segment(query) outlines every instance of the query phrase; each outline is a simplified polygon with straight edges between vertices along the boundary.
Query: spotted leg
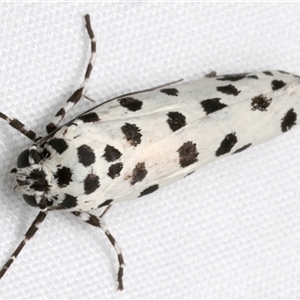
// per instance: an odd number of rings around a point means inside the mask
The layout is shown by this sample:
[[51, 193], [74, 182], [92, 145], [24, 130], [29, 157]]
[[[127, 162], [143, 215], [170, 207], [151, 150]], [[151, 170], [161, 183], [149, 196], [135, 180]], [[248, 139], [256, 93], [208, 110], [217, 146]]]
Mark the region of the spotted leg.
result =
[[20, 253], [23, 248], [28, 241], [34, 236], [38, 229], [40, 224], [43, 222], [47, 214], [47, 211], [41, 211], [33, 222], [26, 233], [25, 234], [24, 238], [19, 245], [12, 254], [8, 261], [5, 264], [0, 271], [0, 279], [1, 279], [14, 261]]
[[90, 17], [88, 14], [84, 16], [85, 19], [87, 32], [89, 36], [91, 44], [91, 55], [87, 67], [83, 83], [81, 85], [71, 96], [67, 101], [64, 107], [61, 108], [56, 114], [53, 121], [46, 126], [46, 129], [48, 133], [50, 133], [54, 131], [59, 123], [65, 116], [68, 111], [86, 94], [88, 80], [89, 80], [90, 76], [96, 56], [96, 42], [90, 21]]
[[35, 132], [26, 128], [25, 125], [18, 120], [13, 118], [14, 119], [12, 119], [8, 117], [4, 114], [0, 112], [0, 118], [6, 121], [10, 126], [14, 128], [18, 131], [24, 135], [28, 138], [35, 142], [36, 141], [40, 139], [42, 138], [38, 136], [37, 136]]
[[86, 212], [72, 212], [75, 216], [79, 217], [84, 221], [89, 224], [93, 226], [101, 228], [114, 248], [117, 254], [119, 264], [119, 268], [117, 277], [118, 285], [118, 290], [123, 290], [123, 270], [125, 265], [124, 262], [123, 256], [120, 248], [118, 244], [107, 228], [105, 224], [102, 219], [103, 217], [107, 212], [111, 206], [108, 206], [101, 216], [99, 217], [96, 216]]

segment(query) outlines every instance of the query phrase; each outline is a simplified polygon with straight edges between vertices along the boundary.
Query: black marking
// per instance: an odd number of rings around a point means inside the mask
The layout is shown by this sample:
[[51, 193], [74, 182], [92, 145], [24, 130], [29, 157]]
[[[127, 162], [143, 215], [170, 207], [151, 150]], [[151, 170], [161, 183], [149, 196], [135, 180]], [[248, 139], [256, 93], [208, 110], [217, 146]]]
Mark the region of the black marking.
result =
[[139, 196], [140, 197], [150, 194], [154, 192], [159, 189], [159, 185], [157, 184], [153, 184], [155, 185], [150, 186], [142, 191]]
[[97, 190], [100, 186], [100, 184], [99, 177], [97, 175], [93, 174], [88, 174], [84, 181], [84, 188], [85, 194], [90, 194]]
[[252, 144], [253, 143], [248, 143], [250, 144], [247, 144], [238, 149], [233, 152], [233, 154], [239, 153], [245, 150], [251, 146]]
[[57, 170], [56, 174], [54, 174], [54, 177], [57, 181], [57, 183], [60, 188], [68, 186], [69, 184], [72, 180], [72, 172], [70, 168], [66, 167], [62, 167]]
[[227, 134], [221, 143], [220, 146], [216, 152], [216, 154], [214, 155], [218, 156], [223, 155], [230, 152], [231, 150], [237, 142], [237, 138], [235, 133], [229, 133], [231, 134]]
[[120, 173], [123, 168], [123, 164], [121, 163], [115, 163], [117, 164], [112, 164], [109, 168], [109, 172], [106, 174], [113, 179], [121, 175], [120, 174]]
[[141, 109], [142, 107], [143, 102], [139, 100], [130, 97], [126, 97], [126, 98], [119, 99], [120, 104], [124, 107], [131, 111], [136, 111]]
[[248, 75], [247, 78], [254, 79], [259, 79], [258, 76], [254, 75]]
[[38, 164], [41, 160], [42, 159], [40, 153], [35, 149], [31, 149], [29, 152], [29, 157], [33, 160], [35, 164]]
[[289, 110], [282, 119], [281, 126], [282, 132], [285, 132], [291, 129], [292, 127], [292, 126], [296, 125], [297, 115], [294, 111], [293, 107], [292, 109]]
[[52, 122], [50, 123], [46, 126], [46, 130], [48, 134], [49, 134], [55, 130], [56, 130], [56, 125]]
[[217, 87], [217, 91], [224, 93], [224, 94], [237, 96], [237, 95], [241, 92], [237, 90], [234, 86], [230, 84], [231, 85], [221, 86]]
[[79, 162], [83, 164], [86, 167], [92, 165], [95, 161], [95, 155], [93, 149], [88, 146], [84, 144], [85, 145], [79, 146], [77, 150], [77, 154], [79, 159]]
[[248, 73], [243, 73], [239, 74], [230, 74], [224, 75], [217, 77], [217, 80], [222, 81], [236, 81], [244, 79], [247, 74]]
[[169, 117], [167, 121], [172, 131], [174, 131], [174, 132], [178, 130], [186, 125], [186, 117], [182, 114], [178, 112], [170, 112], [166, 115]]
[[51, 197], [54, 199], [50, 199], [46, 198], [46, 206], [52, 206], [54, 202], [53, 200], [57, 201], [58, 197], [56, 196]]
[[64, 108], [61, 108], [56, 114], [55, 116], [57, 117], [60, 116], [63, 118], [64, 118], [65, 114], [66, 113]]
[[60, 154], [62, 154], [67, 148], [68, 150], [68, 145], [66, 141], [64, 139], [54, 138], [52, 139], [47, 143], [50, 145], [50, 146]]
[[263, 74], [270, 76], [274, 76], [272, 72], [268, 71], [264, 71], [261, 73], [265, 73]]
[[9, 123], [10, 127], [11, 126], [26, 136], [30, 139], [34, 141], [35, 141], [38, 139], [39, 139], [34, 132], [25, 128], [24, 124], [19, 121], [20, 120], [15, 119], [11, 119], [7, 117], [7, 116], [0, 112], [0, 118], [4, 119], [5, 121]]
[[42, 151], [43, 158], [46, 159], [50, 158], [51, 156], [50, 152], [49, 152], [45, 147]]
[[[10, 172], [11, 173], [17, 173], [17, 168], [13, 168]], [[22, 151], [25, 152], [27, 150]], [[27, 164], [27, 166], [28, 166], [28, 165]]]
[[23, 124], [19, 121], [16, 119], [12, 119], [9, 123], [12, 127], [16, 129], [22, 133], [23, 133], [28, 137], [33, 140], [37, 139], [36, 138], [36, 134], [33, 131], [29, 130], [27, 130]]
[[217, 75], [216, 71], [212, 71], [204, 76], [207, 78], [213, 78], [217, 76]]
[[286, 85], [286, 83], [281, 80], [273, 80], [271, 84], [273, 92], [274, 91], [280, 89]]
[[142, 181], [146, 176], [148, 172], [145, 167], [145, 163], [143, 162], [141, 163], [137, 163], [137, 164], [133, 170], [132, 173], [131, 185], [133, 185], [138, 182]]
[[47, 192], [49, 190], [49, 186], [47, 181], [45, 172], [41, 169], [35, 169], [29, 174], [29, 178], [32, 179], [33, 179], [33, 183], [29, 187], [37, 191]]
[[164, 88], [166, 89], [161, 89], [160, 92], [164, 93], [170, 96], [178, 96], [179, 91], [175, 88]]
[[94, 123], [100, 121], [98, 114], [94, 112], [92, 112], [87, 114], [86, 114], [79, 117], [78, 118], [78, 119], [83, 121], [85, 123]]
[[201, 101], [200, 103], [207, 115], [211, 113], [215, 112], [224, 108], [228, 106], [227, 105], [223, 103], [220, 102], [221, 98], [211, 98]]
[[105, 157], [106, 161], [111, 162], [112, 162], [120, 158], [122, 154], [121, 153], [121, 152], [112, 146], [108, 145], [107, 145], [104, 150], [104, 154], [103, 157]]
[[125, 125], [121, 127], [121, 129], [125, 136], [127, 141], [130, 142], [131, 145], [136, 146], [141, 143], [141, 139], [142, 135], [140, 133], [141, 129], [136, 126], [135, 124], [125, 123]]
[[277, 71], [283, 74], [290, 74], [290, 73], [285, 71], [279, 70]]
[[271, 103], [272, 102], [272, 98], [268, 98], [262, 94], [260, 95], [255, 97], [250, 100], [252, 100], [251, 103], [252, 109], [253, 111], [258, 110], [263, 111], [267, 111], [267, 109]]
[[63, 208], [72, 208], [77, 206], [77, 198], [68, 194], [65, 194], [65, 198], [62, 203], [63, 204], [61, 204]]
[[77, 89], [70, 97], [67, 101], [67, 102], [71, 102], [71, 103], [75, 104], [81, 99], [83, 90], [83, 87], [82, 87], [78, 89]]
[[198, 159], [197, 157], [199, 153], [198, 153], [196, 148], [196, 144], [191, 141], [187, 141], [189, 142], [185, 142], [177, 151], [179, 154], [179, 162], [181, 167], [184, 168], [198, 161]]
[[113, 203], [113, 199], [109, 199], [107, 200], [106, 200], [101, 204], [97, 207], [99, 208], [105, 206], [107, 206], [111, 204], [112, 201]]
[[[85, 77], [85, 78], [89, 78], [92, 70], [93, 68], [93, 66], [90, 61], [89, 63], [86, 70]], [[93, 46], [93, 41], [92, 44]], [[93, 50], [92, 51], [93, 53]]]

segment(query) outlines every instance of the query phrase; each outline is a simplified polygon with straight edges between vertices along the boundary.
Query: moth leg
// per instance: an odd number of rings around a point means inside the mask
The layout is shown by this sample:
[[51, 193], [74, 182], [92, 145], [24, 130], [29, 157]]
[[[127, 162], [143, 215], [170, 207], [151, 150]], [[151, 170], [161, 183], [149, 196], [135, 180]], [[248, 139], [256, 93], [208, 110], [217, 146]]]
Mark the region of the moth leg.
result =
[[80, 218], [87, 223], [93, 226], [101, 228], [108, 239], [114, 248], [118, 257], [119, 267], [117, 278], [118, 284], [118, 290], [123, 290], [123, 270], [125, 266], [125, 265], [122, 253], [120, 248], [118, 244], [115, 239], [109, 231], [106, 226], [102, 219], [102, 218], [107, 212], [111, 206], [108, 206], [105, 210], [100, 217], [98, 217], [92, 214], [85, 212], [73, 212], [71, 213]]
[[27, 242], [34, 236], [38, 229], [40, 224], [43, 222], [47, 214], [47, 211], [40, 211], [36, 218], [31, 225], [28, 230], [25, 234], [24, 238], [19, 245], [12, 254], [8, 261], [6, 262], [0, 271], [0, 279], [2, 278], [11, 265], [15, 260]]
[[101, 219], [105, 216], [112, 206], [113, 205], [108, 205], [100, 216], [99, 218]]
[[91, 46], [91, 53], [89, 61], [84, 78], [84, 79], [81, 85], [71, 96], [67, 101], [64, 107], [61, 108], [56, 114], [52, 122], [47, 125], [46, 128], [47, 132], [50, 133], [54, 131], [59, 123], [76, 103], [84, 96], [85, 96], [87, 89], [87, 84], [91, 74], [96, 56], [96, 41], [91, 25], [90, 21], [90, 17], [88, 14], [84, 16], [86, 25], [86, 29], [90, 40]]
[[4, 114], [0, 112], [0, 118], [6, 121], [10, 126], [14, 128], [18, 131], [24, 135], [28, 138], [35, 142], [36, 141], [40, 139], [42, 138], [38, 136], [37, 136], [35, 132], [26, 128], [24, 124], [18, 120], [13, 118], [14, 119], [12, 119], [8, 117]]

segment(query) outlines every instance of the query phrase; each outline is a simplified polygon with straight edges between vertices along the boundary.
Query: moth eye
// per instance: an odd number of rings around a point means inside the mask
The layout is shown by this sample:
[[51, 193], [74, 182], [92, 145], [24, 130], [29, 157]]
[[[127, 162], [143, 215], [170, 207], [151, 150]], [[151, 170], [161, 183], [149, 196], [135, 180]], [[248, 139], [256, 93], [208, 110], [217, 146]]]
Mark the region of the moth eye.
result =
[[[21, 152], [17, 160], [17, 167], [19, 168], [23, 168], [29, 166], [29, 151], [28, 149]], [[32, 206], [37, 207], [38, 205], [36, 201], [34, 196], [24, 195], [23, 196], [23, 197], [26, 203]]]
[[34, 196], [24, 195], [23, 196], [23, 197], [26, 203], [30, 205], [31, 206], [38, 207], [38, 205]]
[[18, 158], [17, 161], [17, 167], [20, 168], [28, 167], [29, 165], [29, 150], [27, 149], [22, 152], [21, 153]]

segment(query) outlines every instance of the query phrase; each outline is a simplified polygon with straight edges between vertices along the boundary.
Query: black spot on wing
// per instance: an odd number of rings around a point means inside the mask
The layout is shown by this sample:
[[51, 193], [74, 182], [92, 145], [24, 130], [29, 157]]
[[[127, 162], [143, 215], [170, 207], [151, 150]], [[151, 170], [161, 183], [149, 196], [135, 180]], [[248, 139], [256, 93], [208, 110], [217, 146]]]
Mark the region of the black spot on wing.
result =
[[178, 112], [170, 112], [166, 115], [169, 117], [167, 121], [172, 131], [174, 131], [174, 132], [178, 130], [186, 125], [186, 117], [182, 114]]
[[227, 105], [223, 103], [220, 102], [221, 98], [210, 98], [212, 99], [207, 99], [200, 102], [200, 103], [207, 115], [211, 113], [215, 112], [224, 108], [228, 106]]
[[83, 121], [85, 123], [94, 123], [100, 121], [98, 114], [94, 112], [90, 112], [90, 113], [83, 115], [79, 117], [78, 118], [78, 119]]
[[145, 167], [145, 163], [143, 162], [141, 163], [137, 163], [137, 164], [134, 168], [132, 172], [131, 181], [131, 185], [133, 185], [138, 182], [142, 181], [146, 176], [148, 172]]
[[113, 199], [109, 199], [107, 200], [106, 200], [101, 204], [97, 207], [99, 208], [105, 206], [107, 206], [111, 204], [112, 201], [113, 203]]
[[263, 111], [267, 111], [267, 109], [271, 103], [272, 102], [272, 98], [268, 98], [262, 94], [260, 95], [255, 97], [250, 100], [252, 100], [251, 103], [252, 109], [253, 111], [258, 110]]
[[84, 144], [84, 145], [81, 146], [77, 148], [77, 155], [80, 163], [81, 163], [86, 167], [92, 165], [95, 161], [95, 155], [93, 149], [89, 147], [90, 146]]
[[218, 91], [225, 94], [230, 95], [238, 96], [237, 95], [241, 92], [237, 90], [234, 86], [230, 84], [231, 85], [221, 86], [217, 87], [217, 91]]
[[54, 174], [54, 177], [57, 181], [57, 183], [60, 188], [68, 186], [69, 184], [72, 180], [72, 172], [70, 168], [66, 167], [62, 167], [57, 170], [56, 174]]
[[187, 167], [192, 164], [198, 161], [197, 157], [199, 153], [198, 153], [196, 148], [196, 144], [190, 141], [186, 142], [176, 151], [179, 153], [179, 162], [181, 167], [183, 168]]
[[109, 171], [107, 175], [113, 179], [121, 175], [120, 174], [120, 173], [123, 168], [123, 164], [121, 163], [115, 163], [117, 164], [113, 164], [109, 167]]
[[273, 80], [271, 84], [272, 90], [274, 91], [280, 89], [286, 85], [286, 83], [281, 80]]
[[160, 92], [164, 93], [170, 96], [178, 96], [178, 92], [179, 93], [177, 89], [173, 88], [164, 88], [166, 89], [161, 89]]
[[247, 74], [248, 73], [242, 73], [240, 74], [230, 74], [224, 75], [217, 77], [217, 80], [222, 81], [237, 81], [243, 79], [244, 79]]
[[47, 143], [55, 150], [60, 154], [61, 154], [68, 148], [68, 144], [67, 143], [64, 139], [54, 138], [52, 139]]
[[248, 144], [247, 144], [239, 148], [232, 153], [234, 154], [239, 153], [245, 150], [251, 146], [253, 144], [250, 143]]
[[142, 107], [143, 102], [139, 100], [130, 97], [126, 97], [118, 100], [122, 106], [126, 108], [131, 111], [136, 111], [141, 109]]
[[291, 73], [281, 70], [279, 70], [277, 71], [283, 74], [289, 74]]
[[248, 75], [247, 78], [254, 79], [259, 79], [257, 75]]
[[264, 71], [261, 73], [265, 73], [263, 74], [270, 76], [274, 76], [272, 72], [268, 71]]
[[282, 132], [285, 132], [291, 129], [292, 127], [292, 126], [296, 125], [297, 115], [294, 111], [293, 107], [292, 109], [289, 110], [282, 119], [281, 126]]
[[230, 133], [225, 136], [215, 154], [217, 156], [223, 155], [230, 152], [233, 147], [237, 142], [237, 139], [235, 133]]
[[155, 184], [145, 189], [140, 193], [139, 197], [141, 197], [152, 193], [159, 189], [159, 185], [157, 184]]
[[125, 125], [121, 127], [121, 129], [127, 141], [130, 142], [131, 145], [136, 146], [141, 143], [141, 139], [142, 135], [140, 133], [141, 130], [134, 124], [126, 123]]
[[107, 145], [104, 150], [104, 154], [103, 157], [105, 157], [106, 161], [111, 162], [112, 162], [120, 158], [122, 154], [121, 153], [121, 152], [112, 146], [108, 145]]
[[68, 194], [65, 194], [65, 198], [62, 203], [62, 207], [67, 208], [73, 208], [77, 206], [77, 198]]
[[97, 175], [93, 174], [88, 174], [84, 181], [84, 188], [85, 194], [90, 194], [97, 190], [100, 186], [100, 184], [99, 177]]

